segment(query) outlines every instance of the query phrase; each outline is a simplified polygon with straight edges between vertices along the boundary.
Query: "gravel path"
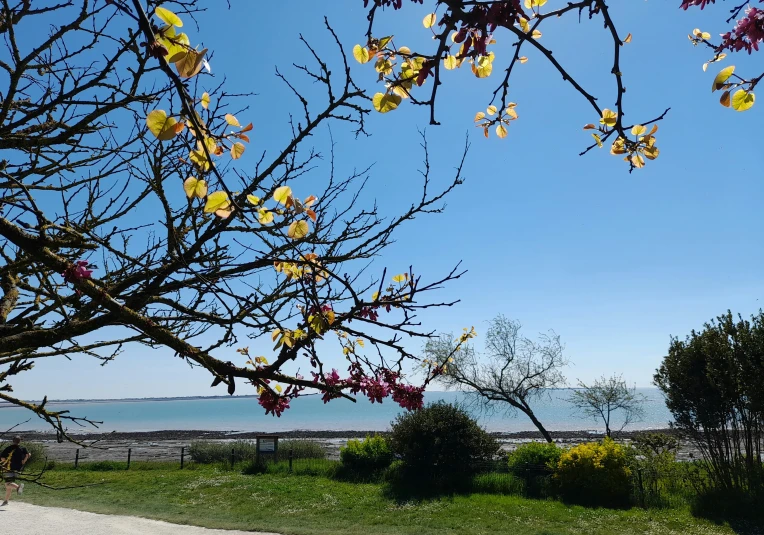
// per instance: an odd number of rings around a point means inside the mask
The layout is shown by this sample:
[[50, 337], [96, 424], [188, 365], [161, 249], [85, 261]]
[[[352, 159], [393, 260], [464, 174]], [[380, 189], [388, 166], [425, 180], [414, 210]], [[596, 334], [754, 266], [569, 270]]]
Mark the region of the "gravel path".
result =
[[[254, 535], [255, 532], [248, 532], [236, 530], [226, 530], [210, 529], [180, 525], [130, 516], [117, 516], [97, 514], [62, 508], [43, 507], [12, 501], [9, 506], [0, 507], [0, 533], [16, 535], [91, 535], [98, 534], [121, 535]], [[277, 535], [279, 534], [257, 532], [257, 535]]]

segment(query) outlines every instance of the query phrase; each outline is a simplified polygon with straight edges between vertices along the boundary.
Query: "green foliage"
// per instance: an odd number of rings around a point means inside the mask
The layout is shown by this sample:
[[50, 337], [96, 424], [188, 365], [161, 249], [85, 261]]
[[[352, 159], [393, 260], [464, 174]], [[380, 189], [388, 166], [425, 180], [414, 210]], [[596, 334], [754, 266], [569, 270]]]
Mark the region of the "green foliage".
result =
[[673, 338], [668, 353], [655, 376], [655, 384], [665, 393], [667, 406], [674, 417], [677, 427], [688, 434], [698, 445], [708, 461], [713, 485], [731, 492], [737, 490], [764, 499], [764, 469], [760, 461], [760, 445], [764, 440], [764, 390], [760, 379], [764, 376], [764, 360], [761, 356], [764, 345], [764, 311], [752, 317], [750, 321], [735, 317], [729, 312], [706, 324], [702, 332], [693, 332], [683, 341]]
[[417, 411], [399, 415], [392, 425], [391, 442], [392, 450], [403, 461], [402, 468], [405, 478], [410, 483], [424, 486], [432, 490], [441, 489], [451, 489], [468, 483], [471, 478], [497, 454], [499, 446], [496, 440], [485, 431], [462, 408], [442, 402], [437, 402]]
[[615, 443], [612, 439], [606, 438], [601, 442], [585, 443], [565, 451], [560, 457], [554, 477], [555, 486], [564, 501], [590, 506], [600, 506], [619, 507], [629, 504], [631, 471], [627, 465], [628, 459], [625, 448]]
[[477, 475], [473, 478], [470, 490], [471, 492], [480, 493], [506, 495], [522, 495], [526, 487], [523, 480], [510, 473], [500, 473], [492, 472]]
[[[189, 454], [194, 462], [205, 464], [230, 463], [233, 449], [235, 462], [246, 461], [253, 461], [256, 456], [256, 440], [236, 440], [228, 442], [193, 441], [189, 448]], [[285, 439], [278, 442], [278, 459], [287, 460], [290, 448], [293, 453], [293, 459], [322, 459], [326, 457], [326, 451], [319, 443], [308, 440]]]
[[287, 459], [290, 450], [292, 450], [292, 457], [294, 460], [301, 459], [324, 459], [326, 456], [326, 449], [319, 443], [311, 440], [289, 439], [284, 440], [280, 440], [278, 444], [279, 454], [279, 459]]
[[530, 442], [522, 445], [508, 455], [508, 461], [509, 471], [525, 483], [526, 493], [531, 496], [540, 496], [547, 493], [550, 476], [557, 465], [562, 454], [563, 450], [553, 443]]
[[674, 436], [665, 433], [651, 432], [642, 432], [636, 434], [633, 439], [633, 445], [640, 453], [652, 453], [657, 455], [666, 452], [675, 452], [679, 445], [679, 440]]
[[346, 446], [341, 448], [340, 453], [340, 457], [343, 468], [352, 474], [363, 477], [374, 477], [379, 474], [391, 464], [393, 460], [393, 453], [389, 442], [385, 437], [379, 436], [368, 436], [362, 441], [354, 439], [349, 441]]

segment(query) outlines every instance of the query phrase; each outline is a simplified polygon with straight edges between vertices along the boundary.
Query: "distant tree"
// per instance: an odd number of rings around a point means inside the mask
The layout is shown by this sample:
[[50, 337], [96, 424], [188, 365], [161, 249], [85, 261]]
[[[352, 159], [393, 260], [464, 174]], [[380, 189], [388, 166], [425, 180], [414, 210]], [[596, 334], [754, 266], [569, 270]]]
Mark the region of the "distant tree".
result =
[[645, 396], [636, 392], [636, 387], [629, 388], [621, 375], [612, 375], [614, 376], [597, 378], [593, 384], [588, 385], [578, 380], [578, 390], [574, 390], [568, 401], [572, 404], [587, 417], [597, 420], [601, 419], [605, 425], [607, 437], [612, 435], [612, 416], [617, 412], [622, 418], [622, 424], [618, 431], [619, 432], [633, 422], [642, 420], [644, 413], [643, 405], [646, 400]]
[[[388, 397], [410, 410], [421, 406], [425, 383], [411, 384], [404, 379], [405, 363], [415, 357], [402, 340], [429, 336], [415, 318], [419, 308], [442, 305], [426, 296], [461, 274], [455, 269], [427, 281], [411, 268], [367, 274], [369, 262], [386, 248], [399, 228], [420, 215], [440, 212], [444, 195], [461, 182], [461, 164], [447, 182], [435, 185], [429, 162], [424, 163], [421, 186], [395, 194], [408, 206], [398, 214], [381, 214], [376, 204], [358, 200], [369, 170], [338, 176], [333, 144], [327, 134], [324, 150], [313, 143], [332, 123], [363, 135], [371, 100], [352, 80], [345, 50], [326, 20], [325, 33], [337, 56], [325, 60], [302, 38], [308, 62], [295, 67], [300, 83], [278, 68], [275, 75], [294, 98], [294, 109], [284, 109], [283, 140], [274, 125], [261, 121], [246, 109], [246, 95], [233, 96], [224, 78], [211, 74], [208, 50], [196, 45], [195, 23], [204, 28], [203, 3], [192, 0], [17, 1], [0, 4], [0, 390], [0, 400], [27, 408], [65, 434], [67, 424], [90, 421], [40, 402], [27, 402], [13, 392], [13, 381], [43, 359], [88, 355], [106, 364], [125, 350], [164, 348], [181, 361], [209, 372], [213, 387], [220, 385], [231, 394], [244, 383], [252, 388], [265, 412], [279, 416], [305, 389], [322, 394], [325, 400], [366, 396], [377, 403]], [[266, 136], [276, 149], [249, 157], [250, 136]], [[246, 338], [273, 344], [272, 350], [256, 353], [247, 347]], [[327, 369], [325, 356], [345, 355], [343, 370]]]
[[520, 411], [530, 419], [548, 443], [553, 438], [536, 416], [530, 405], [531, 401], [548, 393], [548, 389], [564, 385], [565, 378], [561, 370], [567, 363], [559, 336], [552, 331], [548, 334], [541, 334], [537, 342], [520, 335], [521, 323], [499, 315], [491, 321], [485, 337], [485, 355], [478, 354], [472, 346], [464, 343], [461, 337], [454, 342], [453, 336], [446, 335], [428, 341], [425, 347], [425, 354], [431, 362], [442, 364], [439, 381], [448, 386], [462, 389], [478, 404], [487, 411], [499, 410]]
[[762, 450], [764, 446], [764, 391], [762, 379], [764, 375], [764, 312], [760, 312], [747, 320], [730, 312], [706, 324], [701, 332], [693, 331], [684, 341], [673, 338], [668, 353], [654, 377], [655, 383], [666, 396], [666, 404], [674, 417], [676, 427], [690, 436], [707, 460], [713, 482], [720, 489], [742, 492], [764, 497], [764, 466], [762, 462]]

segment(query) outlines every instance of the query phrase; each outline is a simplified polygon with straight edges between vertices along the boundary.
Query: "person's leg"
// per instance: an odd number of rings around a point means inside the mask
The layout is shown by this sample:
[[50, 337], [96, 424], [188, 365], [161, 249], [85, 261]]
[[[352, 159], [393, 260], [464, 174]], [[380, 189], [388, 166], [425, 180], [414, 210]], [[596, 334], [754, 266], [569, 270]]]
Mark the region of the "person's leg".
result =
[[5, 484], [6, 491], [4, 500], [3, 504], [7, 504], [10, 499], [13, 490], [18, 486], [13, 483], [6, 481]]

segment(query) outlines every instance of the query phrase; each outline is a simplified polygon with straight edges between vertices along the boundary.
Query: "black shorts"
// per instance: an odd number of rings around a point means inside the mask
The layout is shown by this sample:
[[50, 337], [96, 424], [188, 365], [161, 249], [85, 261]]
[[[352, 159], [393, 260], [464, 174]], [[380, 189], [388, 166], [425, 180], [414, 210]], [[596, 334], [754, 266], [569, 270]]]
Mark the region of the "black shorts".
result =
[[3, 478], [4, 482], [9, 483], [14, 483], [16, 478], [18, 477], [18, 473], [16, 472], [10, 471], [12, 472], [4, 472], [3, 474]]

